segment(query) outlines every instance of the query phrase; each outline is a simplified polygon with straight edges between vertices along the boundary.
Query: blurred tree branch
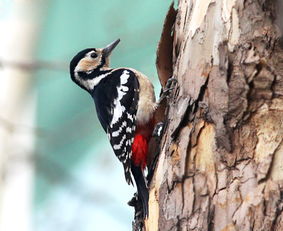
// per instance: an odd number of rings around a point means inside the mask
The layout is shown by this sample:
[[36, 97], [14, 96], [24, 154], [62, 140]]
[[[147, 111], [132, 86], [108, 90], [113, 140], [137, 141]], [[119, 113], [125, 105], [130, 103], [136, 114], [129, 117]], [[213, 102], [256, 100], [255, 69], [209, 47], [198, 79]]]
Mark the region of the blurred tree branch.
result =
[[0, 68], [9, 67], [27, 70], [30, 71], [30, 70], [45, 69], [57, 70], [64, 71], [68, 71], [68, 63], [63, 62], [39, 61], [18, 61], [4, 60], [0, 60]]
[[43, 129], [35, 127], [31, 127], [27, 125], [21, 124], [17, 124], [6, 119], [0, 116], [0, 126], [4, 128], [8, 131], [11, 132], [13, 132], [17, 130], [22, 130], [33, 133], [40, 134], [45, 133], [45, 131]]

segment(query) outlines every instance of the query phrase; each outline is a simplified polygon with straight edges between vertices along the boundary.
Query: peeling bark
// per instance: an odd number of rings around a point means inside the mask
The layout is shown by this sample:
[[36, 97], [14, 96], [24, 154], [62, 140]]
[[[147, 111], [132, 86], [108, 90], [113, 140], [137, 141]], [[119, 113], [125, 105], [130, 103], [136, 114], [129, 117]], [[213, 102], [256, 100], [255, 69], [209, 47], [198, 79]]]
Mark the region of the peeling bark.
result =
[[[150, 187], [149, 216], [145, 222], [146, 230], [186, 230], [219, 231], [250, 230], [275, 231], [283, 230], [283, 82], [283, 51], [280, 44], [280, 19], [275, 1], [265, 0], [180, 0], [173, 29], [172, 60], [159, 59], [158, 64], [159, 73], [164, 73], [162, 67], [172, 63], [173, 76], [178, 80], [178, 87], [173, 91], [167, 106], [168, 123], [161, 142], [159, 158]], [[157, 51], [165, 54], [166, 45]]]

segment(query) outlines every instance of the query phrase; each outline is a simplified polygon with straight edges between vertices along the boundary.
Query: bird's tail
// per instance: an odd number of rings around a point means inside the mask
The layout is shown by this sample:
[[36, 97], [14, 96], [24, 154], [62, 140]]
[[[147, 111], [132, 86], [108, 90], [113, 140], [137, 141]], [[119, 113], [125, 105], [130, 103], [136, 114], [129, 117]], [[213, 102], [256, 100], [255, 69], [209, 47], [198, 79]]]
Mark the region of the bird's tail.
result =
[[137, 186], [138, 196], [140, 199], [142, 203], [143, 211], [143, 215], [145, 219], [148, 215], [148, 201], [149, 197], [148, 190], [142, 170], [140, 166], [136, 166], [132, 163], [131, 167], [132, 173], [133, 175]]

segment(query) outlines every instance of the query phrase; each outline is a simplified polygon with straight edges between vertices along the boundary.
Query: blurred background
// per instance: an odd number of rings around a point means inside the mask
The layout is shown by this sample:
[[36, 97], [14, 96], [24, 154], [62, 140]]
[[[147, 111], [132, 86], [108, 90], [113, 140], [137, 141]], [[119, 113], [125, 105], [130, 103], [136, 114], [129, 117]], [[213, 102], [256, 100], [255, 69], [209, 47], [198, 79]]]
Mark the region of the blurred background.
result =
[[121, 42], [112, 54], [112, 67], [127, 66], [142, 71], [155, 83], [157, 96], [160, 90], [155, 67], [155, 52], [160, 37], [163, 21], [170, 3], [169, 0], [55, 0], [0, 0], [0, 204], [0, 231], [59, 231], [130, 230], [134, 210], [126, 204], [131, 198], [135, 190], [125, 182], [122, 167], [114, 155], [109, 143], [97, 119], [93, 101], [90, 96], [71, 81], [68, 70], [68, 63], [78, 51], [90, 47], [103, 47], [119, 37]]

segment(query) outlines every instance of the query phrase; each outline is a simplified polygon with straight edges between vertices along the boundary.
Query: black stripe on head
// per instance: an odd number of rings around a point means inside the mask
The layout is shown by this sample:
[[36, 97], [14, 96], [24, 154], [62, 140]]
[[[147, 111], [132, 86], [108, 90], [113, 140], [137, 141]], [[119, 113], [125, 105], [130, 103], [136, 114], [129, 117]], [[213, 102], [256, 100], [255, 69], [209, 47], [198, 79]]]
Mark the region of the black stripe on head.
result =
[[[75, 78], [74, 73], [76, 67], [82, 58], [83, 59], [86, 55], [86, 54], [92, 51], [98, 51], [94, 48], [88, 48], [81, 51], [74, 57], [70, 63], [70, 73], [71, 77], [74, 82], [77, 82]], [[106, 70], [100, 70], [106, 63], [106, 58], [102, 55], [101, 59], [101, 63], [89, 74], [88, 74], [84, 72], [78, 72], [79, 77], [85, 80], [92, 79], [96, 76], [109, 72], [109, 70], [105, 71]]]
[[82, 58], [84, 58], [86, 54], [93, 50], [95, 50], [95, 48], [89, 48], [85, 49], [81, 51], [74, 56], [70, 63], [69, 69], [70, 73], [71, 79], [81, 87], [86, 90], [88, 90], [76, 80], [75, 75], [75, 69], [78, 64]]
[[105, 57], [102, 55], [101, 62], [101, 64], [97, 66], [96, 70], [97, 68], [97, 70], [101, 68], [105, 65], [106, 61]]
[[74, 74], [74, 71], [77, 65], [81, 59], [85, 57], [86, 54], [93, 50], [96, 51], [96, 49], [94, 48], [88, 48], [86, 49], [85, 49], [81, 51], [74, 56], [70, 63], [70, 73], [71, 75]]

